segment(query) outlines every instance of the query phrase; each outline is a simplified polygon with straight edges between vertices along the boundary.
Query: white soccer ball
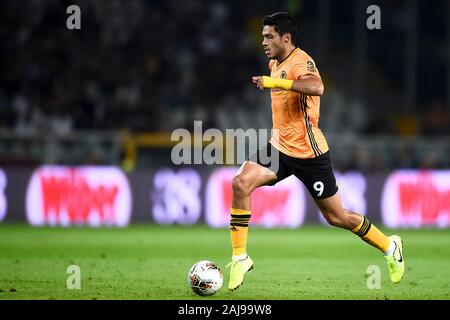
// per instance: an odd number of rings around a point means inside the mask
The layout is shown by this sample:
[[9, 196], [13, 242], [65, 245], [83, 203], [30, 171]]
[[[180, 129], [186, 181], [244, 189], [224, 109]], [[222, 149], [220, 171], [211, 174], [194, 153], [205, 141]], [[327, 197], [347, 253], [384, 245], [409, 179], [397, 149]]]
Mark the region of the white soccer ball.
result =
[[203, 296], [211, 296], [219, 291], [223, 284], [223, 274], [219, 267], [215, 263], [206, 260], [202, 260], [194, 264], [191, 268], [188, 274], [188, 284], [192, 291], [197, 294]]

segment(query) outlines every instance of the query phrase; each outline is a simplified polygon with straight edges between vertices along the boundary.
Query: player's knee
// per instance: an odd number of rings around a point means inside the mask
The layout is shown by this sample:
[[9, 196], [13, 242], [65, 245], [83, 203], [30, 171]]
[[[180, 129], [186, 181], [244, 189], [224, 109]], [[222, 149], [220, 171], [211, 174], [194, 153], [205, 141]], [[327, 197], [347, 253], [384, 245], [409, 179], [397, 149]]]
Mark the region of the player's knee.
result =
[[236, 196], [247, 196], [252, 192], [250, 179], [242, 175], [238, 175], [233, 178], [232, 182], [232, 186], [233, 194]]

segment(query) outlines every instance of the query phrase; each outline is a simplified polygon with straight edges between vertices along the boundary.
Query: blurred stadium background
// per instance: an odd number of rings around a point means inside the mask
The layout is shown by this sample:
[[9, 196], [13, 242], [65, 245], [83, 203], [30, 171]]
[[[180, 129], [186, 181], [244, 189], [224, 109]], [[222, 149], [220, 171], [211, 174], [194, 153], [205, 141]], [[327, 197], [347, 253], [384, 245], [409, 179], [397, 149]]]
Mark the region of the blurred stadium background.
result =
[[[175, 166], [171, 160], [171, 151], [176, 142], [170, 140], [172, 131], [181, 127], [192, 131], [195, 119], [203, 121], [203, 129], [271, 128], [270, 95], [254, 88], [250, 76], [268, 73], [267, 61], [261, 49], [262, 16], [278, 11], [288, 11], [297, 18], [299, 29], [298, 44], [314, 58], [324, 80], [325, 93], [321, 101], [320, 126], [329, 142], [333, 161], [345, 205], [366, 215], [383, 226], [393, 228], [441, 227], [448, 237], [450, 218], [450, 1], [401, 0], [397, 1], [333, 0], [200, 1], [112, 0], [107, 1], [7, 0], [0, 2], [0, 180], [0, 227], [15, 223], [49, 226], [89, 225], [124, 226], [135, 223], [158, 225], [202, 225], [227, 228], [231, 192], [230, 181], [237, 166], [207, 165]], [[254, 195], [255, 211], [252, 223], [256, 226], [297, 228], [305, 224], [324, 223], [303, 187], [295, 181], [288, 181], [276, 188], [258, 190]], [[81, 7], [81, 30], [68, 30], [66, 8], [73, 3]], [[381, 30], [368, 30], [366, 9], [373, 3], [381, 8]], [[4, 246], [15, 229], [10, 229], [2, 239]]]

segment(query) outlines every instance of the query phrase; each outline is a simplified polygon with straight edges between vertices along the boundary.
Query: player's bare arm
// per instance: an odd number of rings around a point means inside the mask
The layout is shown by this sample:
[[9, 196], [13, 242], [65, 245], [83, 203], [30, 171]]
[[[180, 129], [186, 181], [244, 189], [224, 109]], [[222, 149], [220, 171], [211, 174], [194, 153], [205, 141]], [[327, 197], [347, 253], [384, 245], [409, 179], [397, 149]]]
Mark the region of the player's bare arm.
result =
[[266, 88], [276, 88], [289, 90], [294, 91], [298, 93], [303, 94], [314, 96], [322, 96], [324, 91], [324, 87], [321, 79], [314, 75], [306, 75], [301, 78], [302, 79], [294, 80], [275, 79], [265, 76], [255, 76], [251, 78], [253, 82], [260, 90], [264, 90]]
[[303, 94], [314, 96], [322, 96], [324, 92], [324, 87], [321, 79], [318, 77], [314, 75], [306, 75], [301, 78], [302, 79], [296, 80], [294, 80], [292, 84], [291, 91], [294, 91], [298, 93]]

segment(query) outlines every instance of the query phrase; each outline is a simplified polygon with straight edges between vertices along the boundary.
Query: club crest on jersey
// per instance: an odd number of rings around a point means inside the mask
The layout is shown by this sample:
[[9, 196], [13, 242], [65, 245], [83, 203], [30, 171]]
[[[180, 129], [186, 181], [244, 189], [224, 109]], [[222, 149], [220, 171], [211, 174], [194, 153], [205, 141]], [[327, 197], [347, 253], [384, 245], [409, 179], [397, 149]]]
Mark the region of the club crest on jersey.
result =
[[311, 61], [307, 61], [307, 70], [311, 72], [316, 72], [316, 69], [313, 62]]
[[287, 77], [287, 75], [285, 71], [283, 70], [281, 73], [280, 78], [282, 79], [286, 79]]

